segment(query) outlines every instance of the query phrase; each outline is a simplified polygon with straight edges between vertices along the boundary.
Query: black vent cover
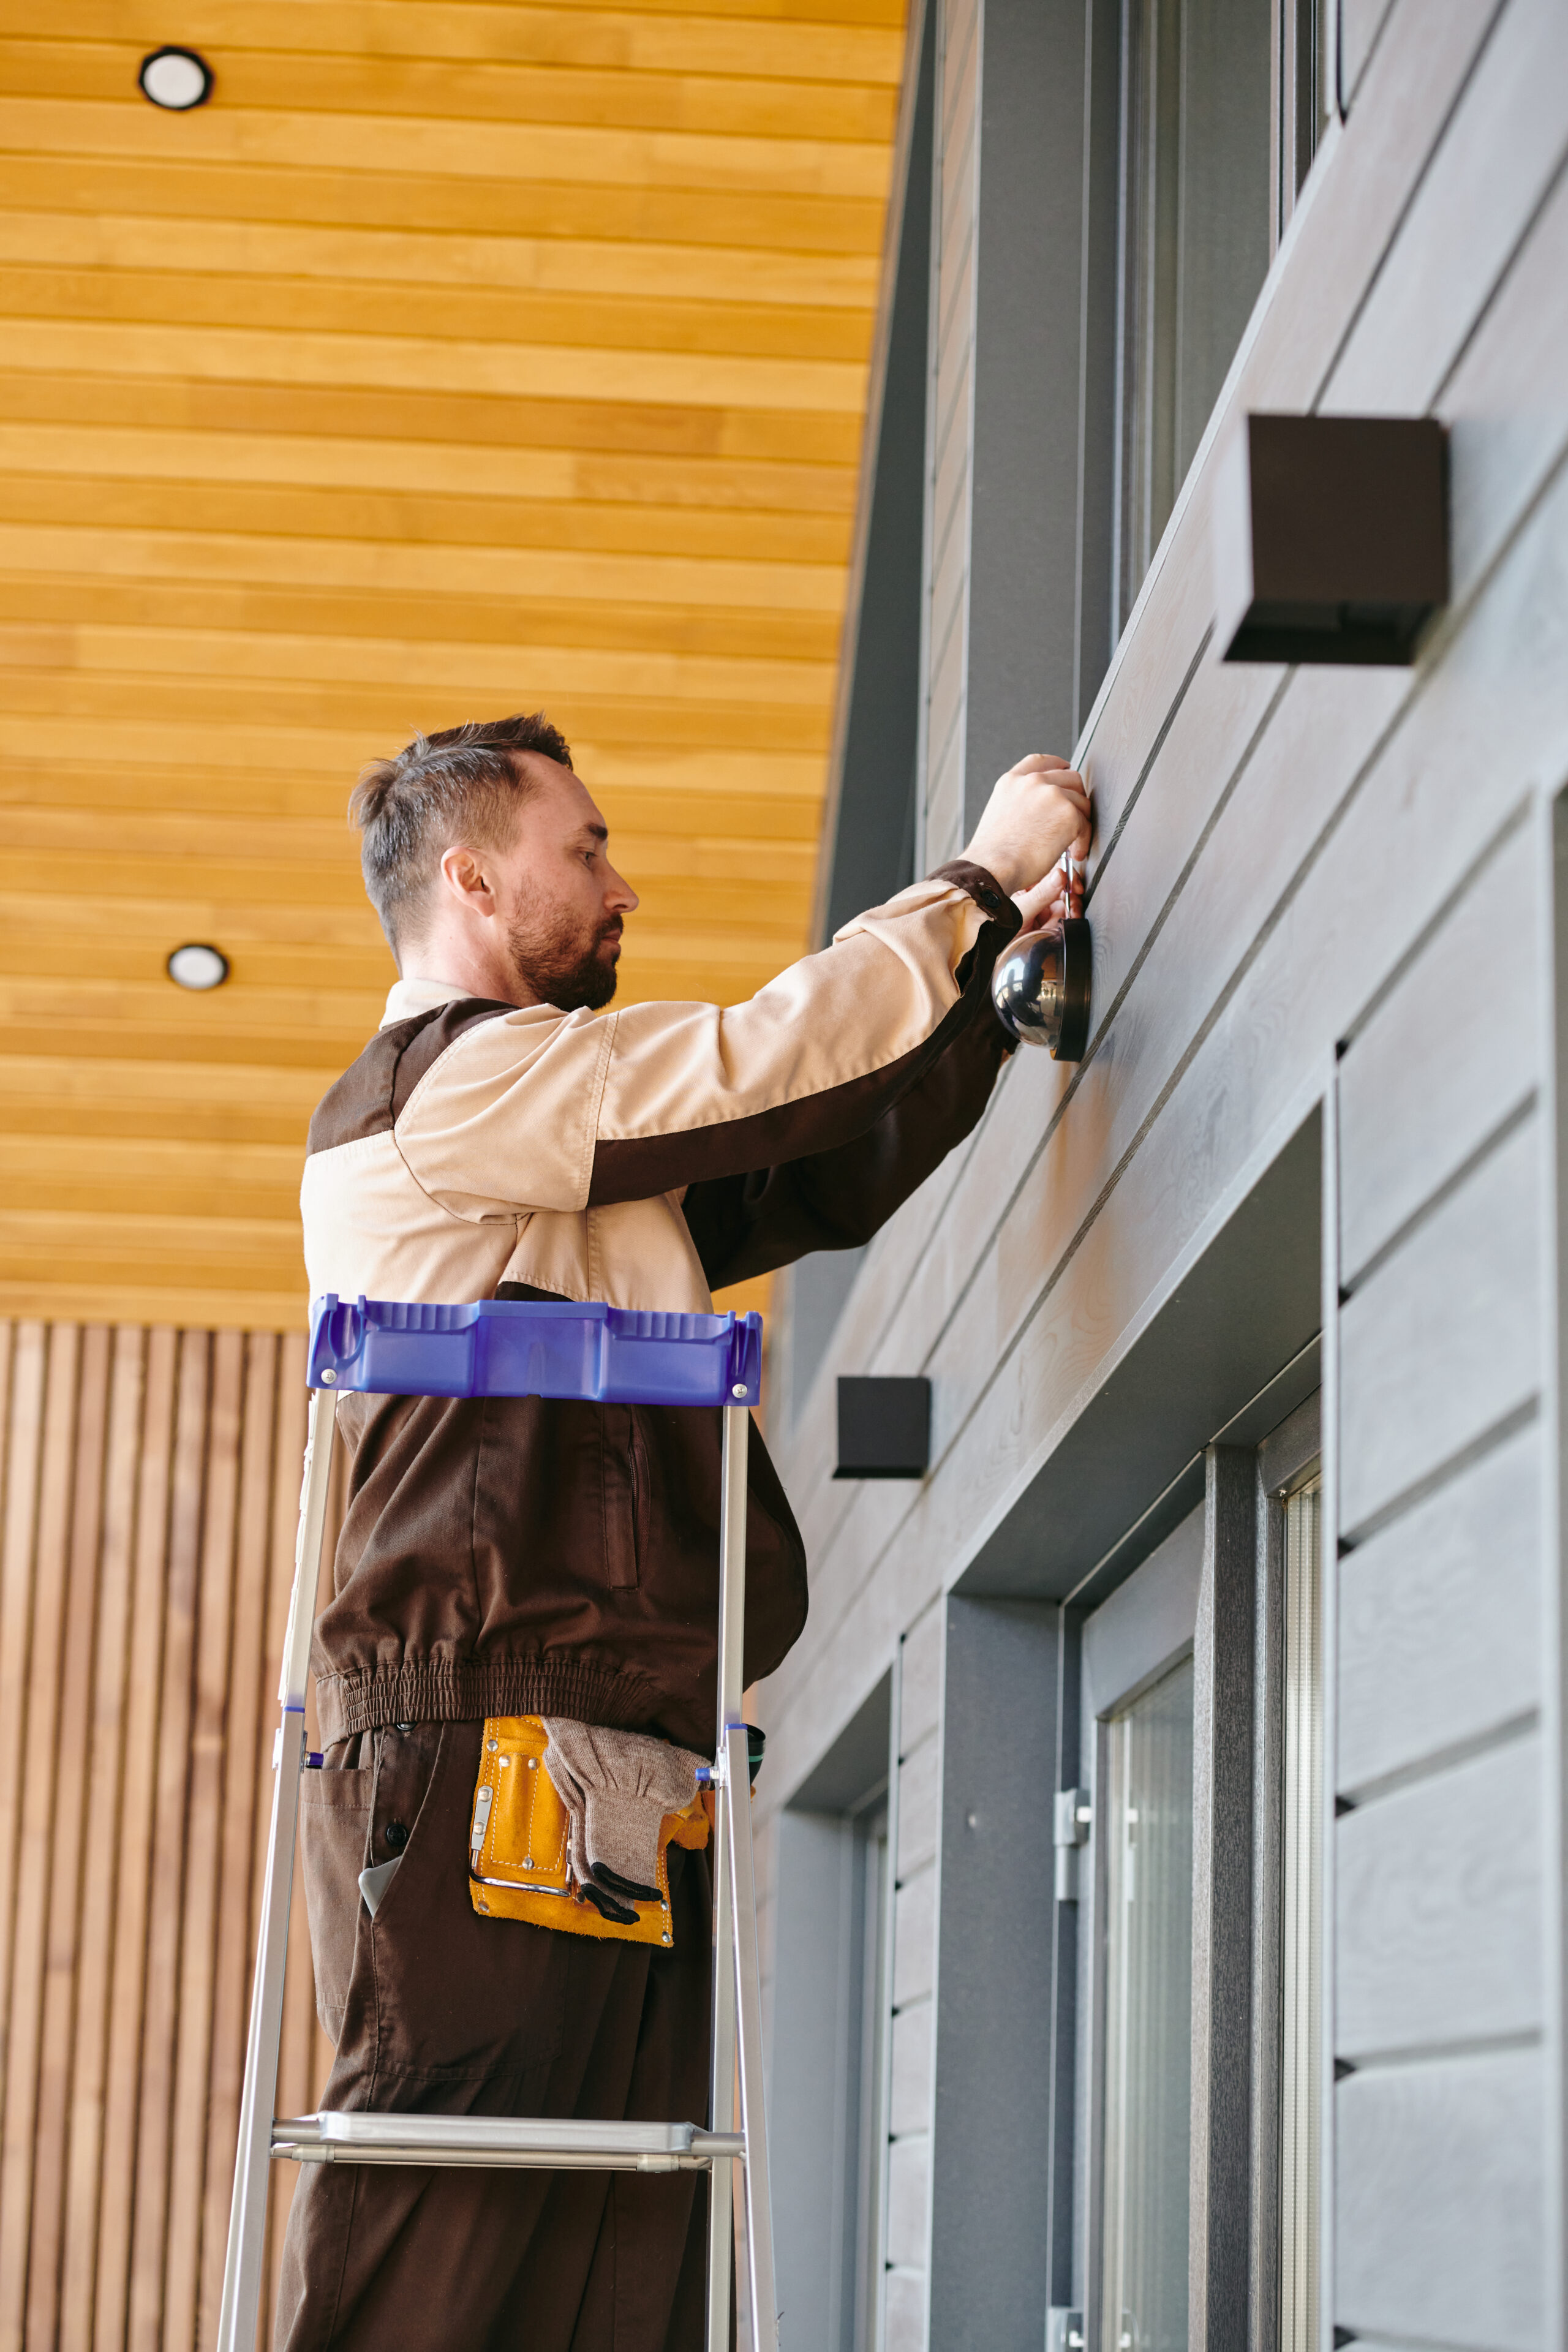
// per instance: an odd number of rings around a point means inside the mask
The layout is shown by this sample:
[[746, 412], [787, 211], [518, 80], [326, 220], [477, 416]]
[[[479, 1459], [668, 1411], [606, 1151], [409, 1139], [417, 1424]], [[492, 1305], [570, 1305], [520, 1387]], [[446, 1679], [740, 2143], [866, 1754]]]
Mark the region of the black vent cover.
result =
[[1447, 439], [1435, 418], [1253, 415], [1241, 420], [1217, 467], [1214, 513], [1217, 645], [1226, 661], [1405, 665], [1413, 661], [1421, 629], [1448, 595]]
[[931, 1382], [923, 1377], [845, 1376], [837, 1379], [838, 1457], [836, 1478], [921, 1478], [927, 1473], [930, 1458]]

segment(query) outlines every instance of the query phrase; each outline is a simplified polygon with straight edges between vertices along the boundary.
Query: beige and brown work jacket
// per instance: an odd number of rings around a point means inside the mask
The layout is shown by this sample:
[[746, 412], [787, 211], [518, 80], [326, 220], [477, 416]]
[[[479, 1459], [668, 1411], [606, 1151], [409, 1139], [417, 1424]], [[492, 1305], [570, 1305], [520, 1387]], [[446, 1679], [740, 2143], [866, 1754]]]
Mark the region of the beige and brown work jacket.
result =
[[[301, 1196], [310, 1295], [427, 1302], [547, 1297], [675, 1311], [707, 1311], [713, 1288], [870, 1235], [977, 1120], [1008, 1046], [988, 994], [994, 956], [1019, 926], [1016, 908], [985, 870], [955, 863], [859, 919], [738, 1007], [651, 1002], [601, 1015], [476, 1001], [424, 981], [395, 985], [382, 1028], [314, 1114]], [[716, 1644], [719, 1412], [525, 1400], [450, 1400], [343, 1395], [337, 1417], [349, 1453], [348, 1508], [312, 1655], [325, 1741], [393, 1722], [535, 1713], [657, 1731], [700, 1749], [711, 1738]], [[772, 1672], [800, 1633], [807, 1608], [804, 1548], [761, 1440], [751, 1446], [745, 1678]]]

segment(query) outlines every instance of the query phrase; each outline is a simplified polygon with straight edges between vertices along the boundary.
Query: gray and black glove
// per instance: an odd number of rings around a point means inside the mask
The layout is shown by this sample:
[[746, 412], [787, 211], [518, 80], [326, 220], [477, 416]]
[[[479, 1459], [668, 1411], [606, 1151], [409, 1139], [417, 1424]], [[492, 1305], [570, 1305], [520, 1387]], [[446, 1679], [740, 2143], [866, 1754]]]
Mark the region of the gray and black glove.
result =
[[684, 1811], [697, 1793], [698, 1756], [650, 1737], [556, 1718], [545, 1718], [548, 1743], [543, 1763], [569, 1816], [569, 1858], [579, 1892], [607, 1917], [629, 1925], [637, 1919], [630, 1904], [658, 1900], [659, 1832], [664, 1817]]

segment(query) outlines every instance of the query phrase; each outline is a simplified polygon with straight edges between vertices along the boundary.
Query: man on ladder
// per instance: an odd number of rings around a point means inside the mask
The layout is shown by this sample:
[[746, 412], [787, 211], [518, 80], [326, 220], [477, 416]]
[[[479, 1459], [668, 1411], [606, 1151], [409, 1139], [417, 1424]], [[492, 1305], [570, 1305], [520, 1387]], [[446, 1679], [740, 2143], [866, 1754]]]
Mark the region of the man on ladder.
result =
[[[1058, 760], [1029, 758], [1001, 780], [963, 857], [863, 917], [741, 1006], [642, 1003], [603, 1018], [634, 893], [610, 865], [606, 830], [559, 733], [541, 715], [445, 730], [368, 772], [353, 797], [366, 882], [400, 969], [381, 1029], [313, 1118], [302, 1200], [311, 1295], [425, 1302], [559, 1298], [673, 1312], [706, 1312], [712, 1288], [869, 1236], [977, 1121], [1008, 1046], [988, 988], [999, 948], [1061, 900], [1060, 857], [1088, 850], [1089, 804], [1080, 779]], [[463, 2116], [702, 2117], [708, 2104], [710, 1877], [700, 1850], [642, 1851], [714, 1720], [719, 1414], [537, 1398], [341, 1395], [347, 1509], [312, 1653], [326, 1768], [300, 1775], [302, 1841], [319, 2011], [337, 2051], [322, 2108]], [[516, 2347], [519, 2352], [698, 2352], [704, 2336], [705, 2217], [694, 2174], [318, 2165], [301, 2171], [288, 2230], [276, 2341], [285, 2350]], [[491, 1913], [470, 1861], [484, 1837], [487, 1722], [542, 1719], [557, 1785], [578, 1790], [563, 1933]], [[805, 1622], [806, 1564], [788, 1505], [759, 1440], [750, 1449], [744, 1671], [747, 1683], [775, 1669]], [[662, 1881], [670, 1926], [657, 1944], [625, 1924]]]

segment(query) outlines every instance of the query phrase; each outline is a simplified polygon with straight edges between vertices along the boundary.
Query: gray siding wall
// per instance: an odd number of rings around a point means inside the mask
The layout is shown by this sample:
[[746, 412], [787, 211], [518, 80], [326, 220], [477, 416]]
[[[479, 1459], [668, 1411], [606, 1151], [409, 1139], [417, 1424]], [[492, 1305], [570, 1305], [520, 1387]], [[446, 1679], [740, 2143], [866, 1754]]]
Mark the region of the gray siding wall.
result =
[[[1548, 841], [1528, 806], [1493, 855], [1484, 892], [1468, 887], [1442, 909], [1350, 1036], [1338, 1081], [1338, 1662], [1333, 1880], [1334, 2318], [1353, 2332], [1532, 2352], [1548, 2340], [1547, 2125], [1546, 1751], [1541, 1730], [1543, 1650], [1541, 1398], [1543, 1349], [1541, 881]], [[1453, 975], [1479, 949], [1485, 986], [1456, 992]]]
[[[1541, 1851], [1517, 1822], [1560, 1774], [1554, 1694], [1542, 1694], [1542, 1528], [1556, 1524], [1541, 1448], [1544, 1315], [1541, 803], [1568, 775], [1568, 15], [1558, 0], [1361, 0], [1346, 12], [1352, 112], [1318, 159], [1220, 407], [1436, 414], [1453, 427], [1453, 595], [1413, 672], [1225, 667], [1213, 658], [1209, 538], [1213, 436], [1204, 445], [1079, 748], [1096, 797], [1094, 1035], [1079, 1071], [1020, 1053], [974, 1135], [870, 1246], [818, 1375], [777, 1449], [814, 1562], [811, 1622], [760, 1702], [772, 1743], [760, 1813], [788, 1793], [895, 1658], [928, 1657], [942, 1604], [1213, 1234], [1315, 1104], [1328, 1097], [1343, 1308], [1329, 1394], [1344, 1556], [1338, 1595], [1335, 1774], [1352, 1807], [1335, 1830], [1333, 2044], [1346, 2063], [1332, 2131], [1332, 2317], [1366, 2336], [1483, 2348], [1538, 2345], [1560, 2328], [1541, 2186], [1557, 2163], [1556, 2003]], [[952, 853], [973, 800], [987, 535], [1013, 526], [978, 498], [976, 333], [986, 236], [982, 123], [985, 62], [1009, 17], [993, 0], [952, 0], [940, 26], [929, 484], [925, 859]], [[924, 2344], [930, 2244], [929, 2107], [942, 1859], [931, 1762], [904, 1739], [900, 1814], [889, 2346]], [[921, 1485], [830, 1483], [836, 1374], [924, 1371], [933, 1381], [933, 1467]], [[1059, 1592], [1095, 1565], [1046, 1533], [1037, 1589]], [[941, 1750], [940, 1692], [909, 1717]], [[1042, 404], [1042, 436], [1069, 429]]]

